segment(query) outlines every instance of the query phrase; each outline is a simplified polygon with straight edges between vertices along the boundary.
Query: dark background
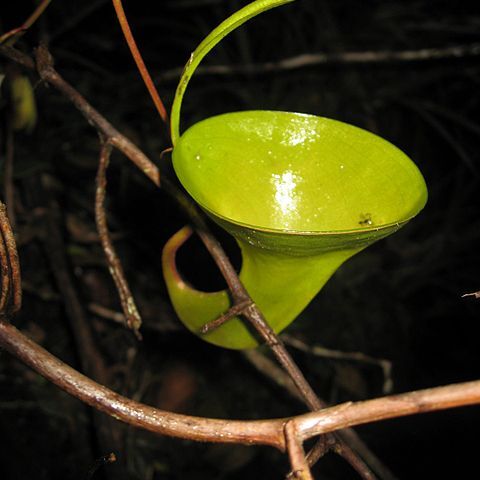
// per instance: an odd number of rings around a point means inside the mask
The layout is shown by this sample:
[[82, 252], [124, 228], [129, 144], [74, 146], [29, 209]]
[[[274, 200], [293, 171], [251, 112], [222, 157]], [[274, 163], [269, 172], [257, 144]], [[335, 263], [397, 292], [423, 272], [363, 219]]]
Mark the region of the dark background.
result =
[[[366, 63], [338, 62], [346, 52], [363, 51], [441, 49], [480, 42], [480, 8], [472, 2], [408, 1], [299, 0], [256, 19], [226, 39], [204, 60], [204, 65], [238, 66], [243, 71], [221, 75], [196, 75], [189, 87], [182, 110], [184, 127], [216, 113], [249, 109], [275, 109], [311, 113], [349, 122], [378, 133], [404, 150], [419, 165], [429, 188], [429, 202], [423, 213], [397, 234], [373, 246], [344, 265], [287, 332], [309, 344], [345, 351], [356, 351], [392, 362], [393, 393], [476, 379], [480, 374], [478, 341], [479, 301], [461, 295], [480, 289], [479, 140], [480, 56]], [[227, 418], [263, 418], [303, 413], [304, 407], [262, 376], [239, 353], [215, 348], [190, 335], [179, 325], [169, 305], [161, 275], [161, 248], [166, 239], [187, 221], [172, 202], [119, 155], [114, 155], [109, 171], [108, 202], [109, 220], [127, 275], [144, 318], [144, 341], [139, 344], [120, 326], [89, 312], [95, 338], [113, 376], [111, 388], [152, 405], [189, 414]], [[80, 368], [80, 355], [38, 233], [42, 228], [33, 212], [45, 205], [45, 196], [55, 199], [68, 257], [84, 306], [94, 303], [119, 311], [118, 300], [94, 231], [93, 206], [99, 137], [68, 101], [32, 76], [40, 114], [33, 134], [15, 134], [15, 172], [17, 231], [24, 286], [23, 310], [12, 322], [64, 361]], [[114, 449], [127, 479], [199, 479], [282, 478], [288, 467], [284, 457], [271, 449], [197, 444], [156, 436], [122, 426], [120, 445], [97, 445], [90, 411], [7, 355], [0, 352], [0, 478], [5, 479], [84, 479], [97, 458]], [[167, 160], [160, 162], [160, 152], [168, 146], [165, 132], [132, 61], [108, 1], [69, 2], [54, 0], [41, 19], [16, 46], [28, 53], [43, 39], [48, 42], [60, 73], [172, 177]], [[459, 478], [461, 471], [477, 471], [479, 407], [468, 408], [391, 421], [358, 428], [363, 438], [400, 479]], [[142, 0], [124, 3], [138, 42], [167, 107], [171, 104], [180, 68], [203, 37], [225, 17], [248, 2], [238, 0]], [[318, 393], [330, 403], [371, 398], [382, 395], [383, 374], [377, 365], [323, 358], [293, 349], [293, 354]], [[193, 240], [180, 260], [184, 273], [194, 284], [205, 289], [222, 288], [222, 281], [202, 247]], [[270, 73], [250, 73], [245, 66], [320, 51], [336, 56], [324, 64]], [[32, 10], [32, 1], [0, 6], [2, 31], [17, 27]], [[330, 455], [314, 469], [318, 479], [357, 479], [340, 460]], [[222, 237], [234, 258], [239, 257], [230, 240]], [[110, 467], [103, 467], [93, 478], [102, 478]]]

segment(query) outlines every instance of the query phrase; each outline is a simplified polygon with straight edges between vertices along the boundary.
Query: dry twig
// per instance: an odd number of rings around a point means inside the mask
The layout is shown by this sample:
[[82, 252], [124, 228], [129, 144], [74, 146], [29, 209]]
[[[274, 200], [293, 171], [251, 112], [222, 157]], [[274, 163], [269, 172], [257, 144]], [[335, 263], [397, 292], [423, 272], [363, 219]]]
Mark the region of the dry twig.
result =
[[[195, 75], [220, 75], [225, 76], [237, 74], [262, 74], [283, 71], [289, 71], [309, 67], [336, 64], [356, 64], [398, 62], [415, 62], [480, 56], [480, 43], [472, 43], [472, 44], [452, 46], [443, 48], [427, 48], [415, 50], [392, 51], [388, 50], [378, 51], [343, 52], [303, 54], [281, 60], [277, 62], [269, 62], [258, 64], [234, 65], [201, 65], [195, 70]], [[178, 80], [183, 71], [183, 67], [179, 67], [166, 71], [158, 76], [158, 81]]]
[[168, 115], [165, 107], [156, 89], [137, 46], [133, 36], [123, 8], [122, 1], [120, 0], [112, 0], [118, 20], [125, 38], [138, 69], [156, 108], [164, 123], [168, 126]]
[[480, 299], [480, 290], [475, 292], [463, 294], [462, 297], [462, 298], [469, 297], [474, 297], [476, 299]]
[[391, 374], [392, 370], [392, 364], [389, 360], [382, 358], [375, 358], [360, 352], [346, 352], [338, 350], [326, 348], [319, 345], [308, 345], [299, 339], [283, 333], [282, 338], [287, 345], [314, 356], [338, 360], [344, 360], [358, 362], [377, 366], [381, 368], [383, 373], [383, 384], [382, 393], [386, 394], [391, 392], [393, 387], [393, 383]]
[[21, 306], [22, 294], [20, 268], [16, 244], [10, 223], [7, 214], [6, 206], [0, 202], [0, 263], [1, 271], [0, 317], [13, 314], [19, 310]]
[[286, 442], [287, 450], [292, 468], [292, 472], [289, 477], [300, 480], [313, 480], [308, 463], [307, 462], [304, 450], [297, 431], [294, 422], [286, 422], [284, 429]]
[[52, 0], [42, 0], [35, 9], [32, 13], [22, 25], [11, 30], [0, 36], [0, 44], [4, 43], [8, 43], [11, 45], [33, 25], [43, 13], [48, 6]]
[[118, 291], [127, 326], [132, 330], [138, 339], [142, 339], [139, 330], [142, 322], [132, 294], [125, 276], [121, 263], [115, 250], [109, 234], [105, 210], [106, 185], [107, 187], [106, 173], [112, 148], [108, 142], [103, 142], [101, 149], [96, 182], [97, 184], [95, 202], [95, 216], [98, 233], [101, 240], [102, 246], [108, 263], [109, 269]]

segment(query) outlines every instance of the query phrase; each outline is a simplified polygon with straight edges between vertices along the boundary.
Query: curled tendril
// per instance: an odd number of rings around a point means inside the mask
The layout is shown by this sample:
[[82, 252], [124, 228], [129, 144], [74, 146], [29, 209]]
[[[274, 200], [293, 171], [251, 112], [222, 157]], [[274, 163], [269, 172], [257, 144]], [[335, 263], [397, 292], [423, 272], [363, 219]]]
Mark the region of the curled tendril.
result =
[[185, 67], [179, 82], [177, 88], [171, 112], [171, 140], [174, 147], [180, 135], [180, 113], [182, 101], [188, 84], [196, 69], [204, 57], [227, 35], [250, 19], [263, 12], [281, 5], [295, 1], [296, 0], [256, 0], [233, 14], [212, 31], [199, 45], [190, 57]]

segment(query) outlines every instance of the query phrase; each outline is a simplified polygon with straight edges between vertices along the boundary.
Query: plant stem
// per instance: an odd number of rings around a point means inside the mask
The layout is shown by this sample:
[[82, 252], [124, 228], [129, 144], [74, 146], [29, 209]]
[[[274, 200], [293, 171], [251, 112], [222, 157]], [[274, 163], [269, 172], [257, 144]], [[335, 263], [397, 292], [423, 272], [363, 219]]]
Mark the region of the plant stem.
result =
[[155, 106], [160, 116], [167, 127], [168, 128], [169, 121], [166, 109], [160, 97], [141, 55], [134, 38], [129, 25], [121, 0], [112, 0], [116, 15], [129, 48], [133, 58]]

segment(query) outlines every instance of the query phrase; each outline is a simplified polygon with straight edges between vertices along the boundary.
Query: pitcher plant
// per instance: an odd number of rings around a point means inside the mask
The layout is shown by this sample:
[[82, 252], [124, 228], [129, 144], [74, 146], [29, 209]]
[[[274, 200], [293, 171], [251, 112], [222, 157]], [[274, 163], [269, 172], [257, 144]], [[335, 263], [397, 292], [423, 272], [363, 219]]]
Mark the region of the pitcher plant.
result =
[[[232, 15], [209, 34], [192, 55], [179, 82], [171, 113], [172, 158], [175, 171], [182, 185], [208, 216], [234, 237], [240, 248], [242, 257], [240, 279], [274, 331], [278, 333], [290, 324], [309, 303], [343, 262], [376, 241], [395, 232], [421, 211], [426, 202], [427, 191], [424, 179], [415, 164], [391, 143], [367, 131], [339, 121], [312, 115], [278, 111], [249, 111], [226, 113], [199, 122], [180, 134], [180, 115], [182, 100], [190, 78], [205, 55], [226, 35], [252, 17], [266, 10], [295, 0], [257, 0]], [[256, 337], [241, 319], [234, 318], [204, 336], [199, 333], [203, 326], [229, 310], [231, 301], [228, 291], [206, 292], [195, 289], [182, 278], [176, 267], [175, 254], [191, 234], [189, 227], [184, 227], [166, 243], [163, 253], [163, 271], [170, 298], [179, 317], [189, 330], [216, 345], [236, 349], [252, 348], [258, 345]]]

